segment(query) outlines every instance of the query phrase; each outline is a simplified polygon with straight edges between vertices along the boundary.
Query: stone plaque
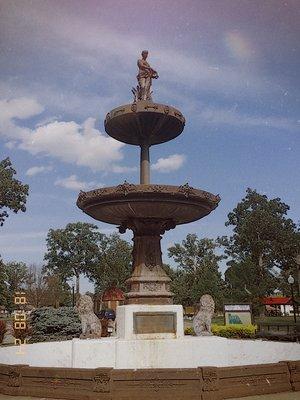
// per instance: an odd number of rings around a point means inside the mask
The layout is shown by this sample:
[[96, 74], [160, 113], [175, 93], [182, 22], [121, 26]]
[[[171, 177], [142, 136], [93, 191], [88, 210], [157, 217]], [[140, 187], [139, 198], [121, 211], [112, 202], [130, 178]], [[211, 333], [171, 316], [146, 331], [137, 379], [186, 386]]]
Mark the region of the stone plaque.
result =
[[172, 312], [134, 312], [133, 315], [133, 325], [134, 333], [137, 334], [174, 333], [176, 333], [176, 313]]

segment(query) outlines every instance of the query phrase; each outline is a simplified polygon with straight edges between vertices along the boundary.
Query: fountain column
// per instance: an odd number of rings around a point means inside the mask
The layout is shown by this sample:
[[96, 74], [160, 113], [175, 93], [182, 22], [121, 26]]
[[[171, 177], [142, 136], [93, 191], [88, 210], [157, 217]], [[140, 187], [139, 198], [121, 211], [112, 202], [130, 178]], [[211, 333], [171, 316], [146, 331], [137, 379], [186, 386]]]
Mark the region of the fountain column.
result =
[[142, 144], [141, 146], [140, 165], [140, 184], [149, 184], [150, 182], [150, 157], [149, 150], [150, 146], [146, 144]]

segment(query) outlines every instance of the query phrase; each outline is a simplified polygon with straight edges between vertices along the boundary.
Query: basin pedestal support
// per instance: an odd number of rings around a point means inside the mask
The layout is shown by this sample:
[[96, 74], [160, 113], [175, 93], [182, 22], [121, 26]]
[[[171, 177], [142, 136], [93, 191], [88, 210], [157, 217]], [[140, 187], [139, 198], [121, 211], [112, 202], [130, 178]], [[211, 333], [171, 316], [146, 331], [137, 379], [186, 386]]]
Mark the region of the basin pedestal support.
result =
[[120, 228], [121, 233], [128, 229], [132, 230], [134, 235], [133, 240], [133, 272], [131, 276], [127, 281], [131, 290], [126, 295], [126, 304], [172, 304], [173, 293], [170, 292], [170, 284], [171, 280], [162, 268], [161, 235], [167, 230], [175, 228], [175, 224], [173, 220], [167, 219], [143, 218], [133, 218], [125, 222]]

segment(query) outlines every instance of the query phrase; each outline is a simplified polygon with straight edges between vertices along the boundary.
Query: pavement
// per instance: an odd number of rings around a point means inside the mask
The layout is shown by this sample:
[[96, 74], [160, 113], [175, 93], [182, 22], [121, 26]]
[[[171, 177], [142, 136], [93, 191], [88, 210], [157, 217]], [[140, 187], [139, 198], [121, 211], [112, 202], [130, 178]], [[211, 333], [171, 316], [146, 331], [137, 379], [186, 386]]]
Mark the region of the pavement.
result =
[[[271, 394], [267, 395], [251, 396], [240, 398], [235, 398], [230, 400], [300, 400], [300, 392], [284, 392], [286, 393]], [[0, 400], [53, 400], [58, 400], [60, 399], [39, 398], [36, 397], [18, 396], [0, 395]]]

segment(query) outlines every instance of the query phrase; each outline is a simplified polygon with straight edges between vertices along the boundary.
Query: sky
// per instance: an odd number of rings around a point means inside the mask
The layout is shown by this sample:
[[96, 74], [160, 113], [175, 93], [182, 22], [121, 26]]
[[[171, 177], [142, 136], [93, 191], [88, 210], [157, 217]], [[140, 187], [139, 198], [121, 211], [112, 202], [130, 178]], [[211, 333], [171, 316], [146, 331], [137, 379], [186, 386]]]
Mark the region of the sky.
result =
[[[45, 241], [48, 230], [62, 228], [68, 223], [78, 221], [96, 223], [102, 233], [113, 233], [116, 227], [93, 220], [76, 207], [78, 191], [116, 185], [125, 181], [139, 183], [139, 149], [116, 141], [105, 134], [103, 123], [106, 113], [117, 106], [132, 102], [131, 88], [136, 85], [137, 61], [143, 49], [149, 49], [149, 62], [161, 77], [153, 83], [153, 101], [171, 105], [181, 110], [187, 120], [184, 132], [174, 140], [151, 148], [151, 182], [179, 185], [186, 184], [221, 195], [219, 207], [203, 220], [179, 227], [166, 233], [162, 242], [164, 261], [168, 263], [167, 248], [176, 242], [181, 242], [188, 233], [195, 233], [200, 237], [215, 237], [231, 233], [225, 226], [226, 216], [244, 196], [248, 186], [271, 198], [279, 197], [290, 206], [289, 216], [297, 223], [300, 219], [300, 40], [300, 2], [295, 0], [115, 0], [0, 0], [0, 160], [9, 156], [20, 180], [30, 186], [26, 213], [11, 214], [0, 231], [0, 253], [5, 261], [13, 260], [41, 264], [46, 248]], [[83, 289], [90, 289], [89, 283], [84, 280]], [[123, 238], [130, 240], [132, 234], [126, 233]]]

